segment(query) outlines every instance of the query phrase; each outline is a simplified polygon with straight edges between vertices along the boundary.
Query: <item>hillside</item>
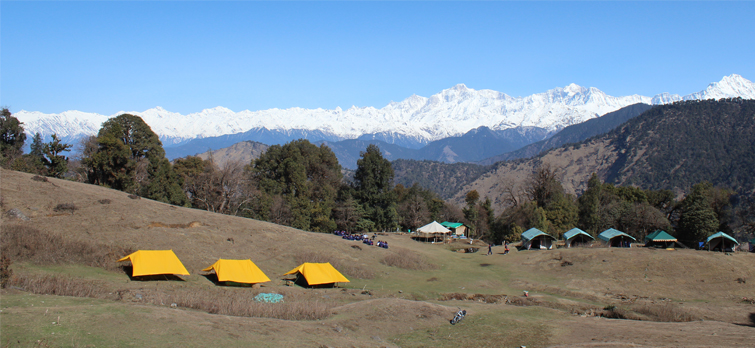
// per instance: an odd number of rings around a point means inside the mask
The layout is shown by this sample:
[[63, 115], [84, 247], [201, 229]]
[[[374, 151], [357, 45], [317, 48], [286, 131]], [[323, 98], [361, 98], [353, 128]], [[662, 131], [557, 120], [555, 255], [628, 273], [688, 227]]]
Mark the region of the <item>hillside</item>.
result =
[[450, 164], [431, 161], [423, 161], [399, 159], [392, 162], [392, 166], [395, 174], [394, 184], [400, 184], [406, 187], [411, 187], [415, 183], [424, 188], [429, 189], [437, 193], [441, 198], [446, 199], [450, 198], [465, 186], [475, 180], [481, 175], [489, 171], [492, 166], [484, 166], [468, 163], [456, 163]]
[[220, 168], [224, 167], [227, 162], [237, 162], [247, 166], [251, 161], [258, 158], [267, 150], [268, 146], [264, 144], [251, 141], [243, 141], [235, 144], [229, 147], [212, 151], [196, 154], [205, 161], [211, 157]]
[[655, 107], [608, 133], [582, 142], [551, 150], [532, 159], [501, 162], [490, 171], [455, 194], [454, 201], [458, 204], [462, 204], [465, 193], [474, 189], [493, 200], [497, 212], [502, 210], [505, 190], [513, 187], [515, 192], [521, 192], [525, 179], [541, 162], [563, 169], [564, 188], [571, 193], [581, 193], [593, 171], [606, 182], [622, 185], [634, 185], [647, 189], [669, 189], [684, 193], [693, 184], [704, 180], [750, 195], [755, 189], [755, 178], [751, 175], [755, 169], [755, 105], [753, 100], [730, 99], [717, 101], [690, 101]]
[[[2, 290], [0, 321], [4, 341], [20, 345], [75, 346], [275, 346], [436, 347], [523, 345], [530, 347], [562, 346], [661, 347], [746, 346], [755, 332], [755, 304], [741, 300], [755, 292], [755, 254], [737, 253], [730, 255], [688, 250], [671, 251], [636, 248], [621, 250], [597, 247], [547, 251], [513, 251], [505, 257], [497, 246], [491, 256], [450, 251], [466, 245], [418, 243], [401, 234], [377, 236], [391, 244], [390, 249], [371, 247], [327, 234], [311, 233], [263, 222], [168, 205], [145, 199], [132, 199], [124, 192], [57, 179], [35, 180], [29, 174], [0, 170], [1, 210], [17, 209], [30, 218], [27, 222], [2, 214], [2, 253], [12, 258], [12, 287]], [[172, 249], [192, 275], [179, 280], [142, 281], [130, 278], [114, 261], [130, 249]], [[199, 271], [220, 258], [250, 258], [273, 280], [259, 288], [217, 286]], [[310, 289], [286, 285], [281, 275], [301, 262], [318, 260], [331, 262], [352, 281], [331, 289]], [[276, 304], [255, 303], [252, 298], [260, 292], [284, 294], [285, 302]], [[467, 310], [466, 318], [454, 326], [447, 322], [460, 307]], [[104, 255], [102, 264], [88, 264], [89, 253]], [[599, 315], [626, 317], [638, 320], [610, 320]]]
[[566, 127], [548, 139], [542, 140], [523, 147], [519, 149], [488, 158], [476, 163], [483, 165], [488, 165], [503, 161], [524, 158], [528, 158], [536, 156], [544, 151], [567, 144], [580, 142], [591, 137], [606, 133], [614, 129], [632, 118], [637, 116], [650, 109], [652, 106], [645, 104], [635, 104], [604, 115], [598, 118], [591, 119], [584, 122]]

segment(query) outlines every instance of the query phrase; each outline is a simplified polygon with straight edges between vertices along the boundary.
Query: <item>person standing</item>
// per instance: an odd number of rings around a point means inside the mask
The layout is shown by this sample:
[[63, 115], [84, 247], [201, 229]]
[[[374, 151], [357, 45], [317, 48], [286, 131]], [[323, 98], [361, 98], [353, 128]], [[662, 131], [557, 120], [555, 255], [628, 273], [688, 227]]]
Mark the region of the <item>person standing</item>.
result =
[[487, 255], [492, 255], [492, 244], [489, 244], [488, 247], [488, 251]]

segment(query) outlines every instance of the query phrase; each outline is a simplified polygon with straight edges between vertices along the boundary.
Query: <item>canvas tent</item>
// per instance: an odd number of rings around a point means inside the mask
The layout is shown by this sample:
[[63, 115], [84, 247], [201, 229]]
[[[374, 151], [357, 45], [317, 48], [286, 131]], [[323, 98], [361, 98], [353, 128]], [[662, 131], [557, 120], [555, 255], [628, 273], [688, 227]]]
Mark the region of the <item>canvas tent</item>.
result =
[[219, 282], [228, 282], [254, 284], [255, 283], [269, 282], [270, 280], [250, 259], [242, 260], [236, 260], [220, 259], [209, 267], [202, 270], [202, 271], [207, 272], [214, 270]]
[[660, 248], [673, 249], [675, 244], [678, 240], [666, 232], [662, 230], [657, 230], [650, 234], [645, 237], [645, 247], [653, 247]]
[[417, 229], [418, 236], [421, 238], [430, 239], [444, 238], [446, 235], [451, 233], [451, 231], [445, 227], [435, 221], [430, 223]]
[[632, 241], [636, 241], [636, 239], [631, 236], [627, 234], [612, 228], [604, 231], [597, 236], [602, 240], [608, 243], [609, 247], [630, 247]]
[[734, 251], [735, 247], [740, 244], [737, 240], [723, 232], [719, 232], [707, 238], [706, 243], [708, 251], [727, 251], [729, 252]]
[[755, 238], [749, 240], [749, 251], [751, 252], [755, 252]]
[[[351, 282], [338, 271], [329, 263], [304, 263], [283, 275], [300, 274], [306, 282], [306, 285], [313, 286], [317, 285], [334, 284], [340, 282]], [[297, 276], [297, 280], [301, 278]]]
[[442, 226], [447, 228], [448, 229], [455, 235], [459, 236], [463, 236], [467, 235], [467, 226], [462, 223], [456, 222], [451, 222], [445, 221], [441, 223]]
[[132, 267], [132, 277], [146, 276], [151, 275], [166, 275], [170, 274], [177, 275], [189, 275], [189, 273], [172, 250], [139, 250], [131, 254], [118, 260], [117, 262], [127, 261], [131, 261]]
[[521, 237], [522, 241], [522, 248], [527, 250], [536, 249], [552, 249], [553, 243], [555, 238], [543, 232], [536, 228], [532, 228], [522, 233]]
[[574, 228], [562, 234], [565, 240], [565, 245], [568, 249], [574, 246], [590, 244], [594, 239], [592, 236], [578, 228]]

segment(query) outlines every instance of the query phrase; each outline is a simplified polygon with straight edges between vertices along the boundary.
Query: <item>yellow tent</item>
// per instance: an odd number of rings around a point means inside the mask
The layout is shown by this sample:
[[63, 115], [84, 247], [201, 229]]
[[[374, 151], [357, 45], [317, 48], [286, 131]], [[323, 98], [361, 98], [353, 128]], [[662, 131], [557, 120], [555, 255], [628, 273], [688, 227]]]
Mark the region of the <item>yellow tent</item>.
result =
[[257, 283], [268, 282], [271, 280], [250, 260], [232, 260], [220, 259], [211, 266], [202, 271], [208, 272], [214, 269], [219, 282], [230, 281], [238, 283]]
[[130, 260], [133, 268], [132, 277], [151, 275], [176, 274], [177, 275], [189, 275], [189, 273], [172, 250], [140, 250], [118, 260], [118, 262]]
[[298, 272], [304, 276], [309, 285], [315, 285], [342, 282], [351, 282], [346, 278], [329, 263], [304, 263], [296, 268], [284, 274], [285, 275], [293, 274]]

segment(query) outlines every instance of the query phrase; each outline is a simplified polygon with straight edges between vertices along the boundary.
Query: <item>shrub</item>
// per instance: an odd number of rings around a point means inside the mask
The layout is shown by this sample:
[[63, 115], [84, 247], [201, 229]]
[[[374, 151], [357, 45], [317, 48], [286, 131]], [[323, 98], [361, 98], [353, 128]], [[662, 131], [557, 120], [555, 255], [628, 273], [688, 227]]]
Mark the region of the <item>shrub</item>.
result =
[[0, 288], [5, 288], [7, 285], [13, 274], [12, 270], [10, 269], [11, 261], [7, 256], [3, 255], [0, 258]]
[[644, 314], [652, 318], [656, 321], [665, 322], [687, 322], [697, 320], [696, 317], [682, 308], [672, 303], [667, 302], [663, 304], [649, 304], [635, 308], [635, 311], [639, 313]]
[[67, 212], [71, 214], [72, 214], [78, 209], [75, 204], [71, 203], [61, 203], [56, 206], [53, 210], [56, 212]]
[[38, 176], [40, 175], [36, 175], [32, 177], [31, 180], [35, 181], [44, 182], [48, 182], [48, 179], [46, 177]]
[[119, 266], [113, 261], [125, 255], [132, 253], [134, 249], [98, 244], [91, 244], [84, 241], [66, 241], [60, 235], [43, 232], [32, 227], [23, 225], [11, 225], [3, 227], [0, 233], [0, 250], [2, 254], [18, 261], [27, 261], [39, 264], [59, 264], [74, 263], [103, 268], [110, 270], [118, 270]]
[[105, 204], [110, 204], [111, 202], [111, 200], [109, 199], [102, 199], [98, 201], [99, 203], [104, 205]]

